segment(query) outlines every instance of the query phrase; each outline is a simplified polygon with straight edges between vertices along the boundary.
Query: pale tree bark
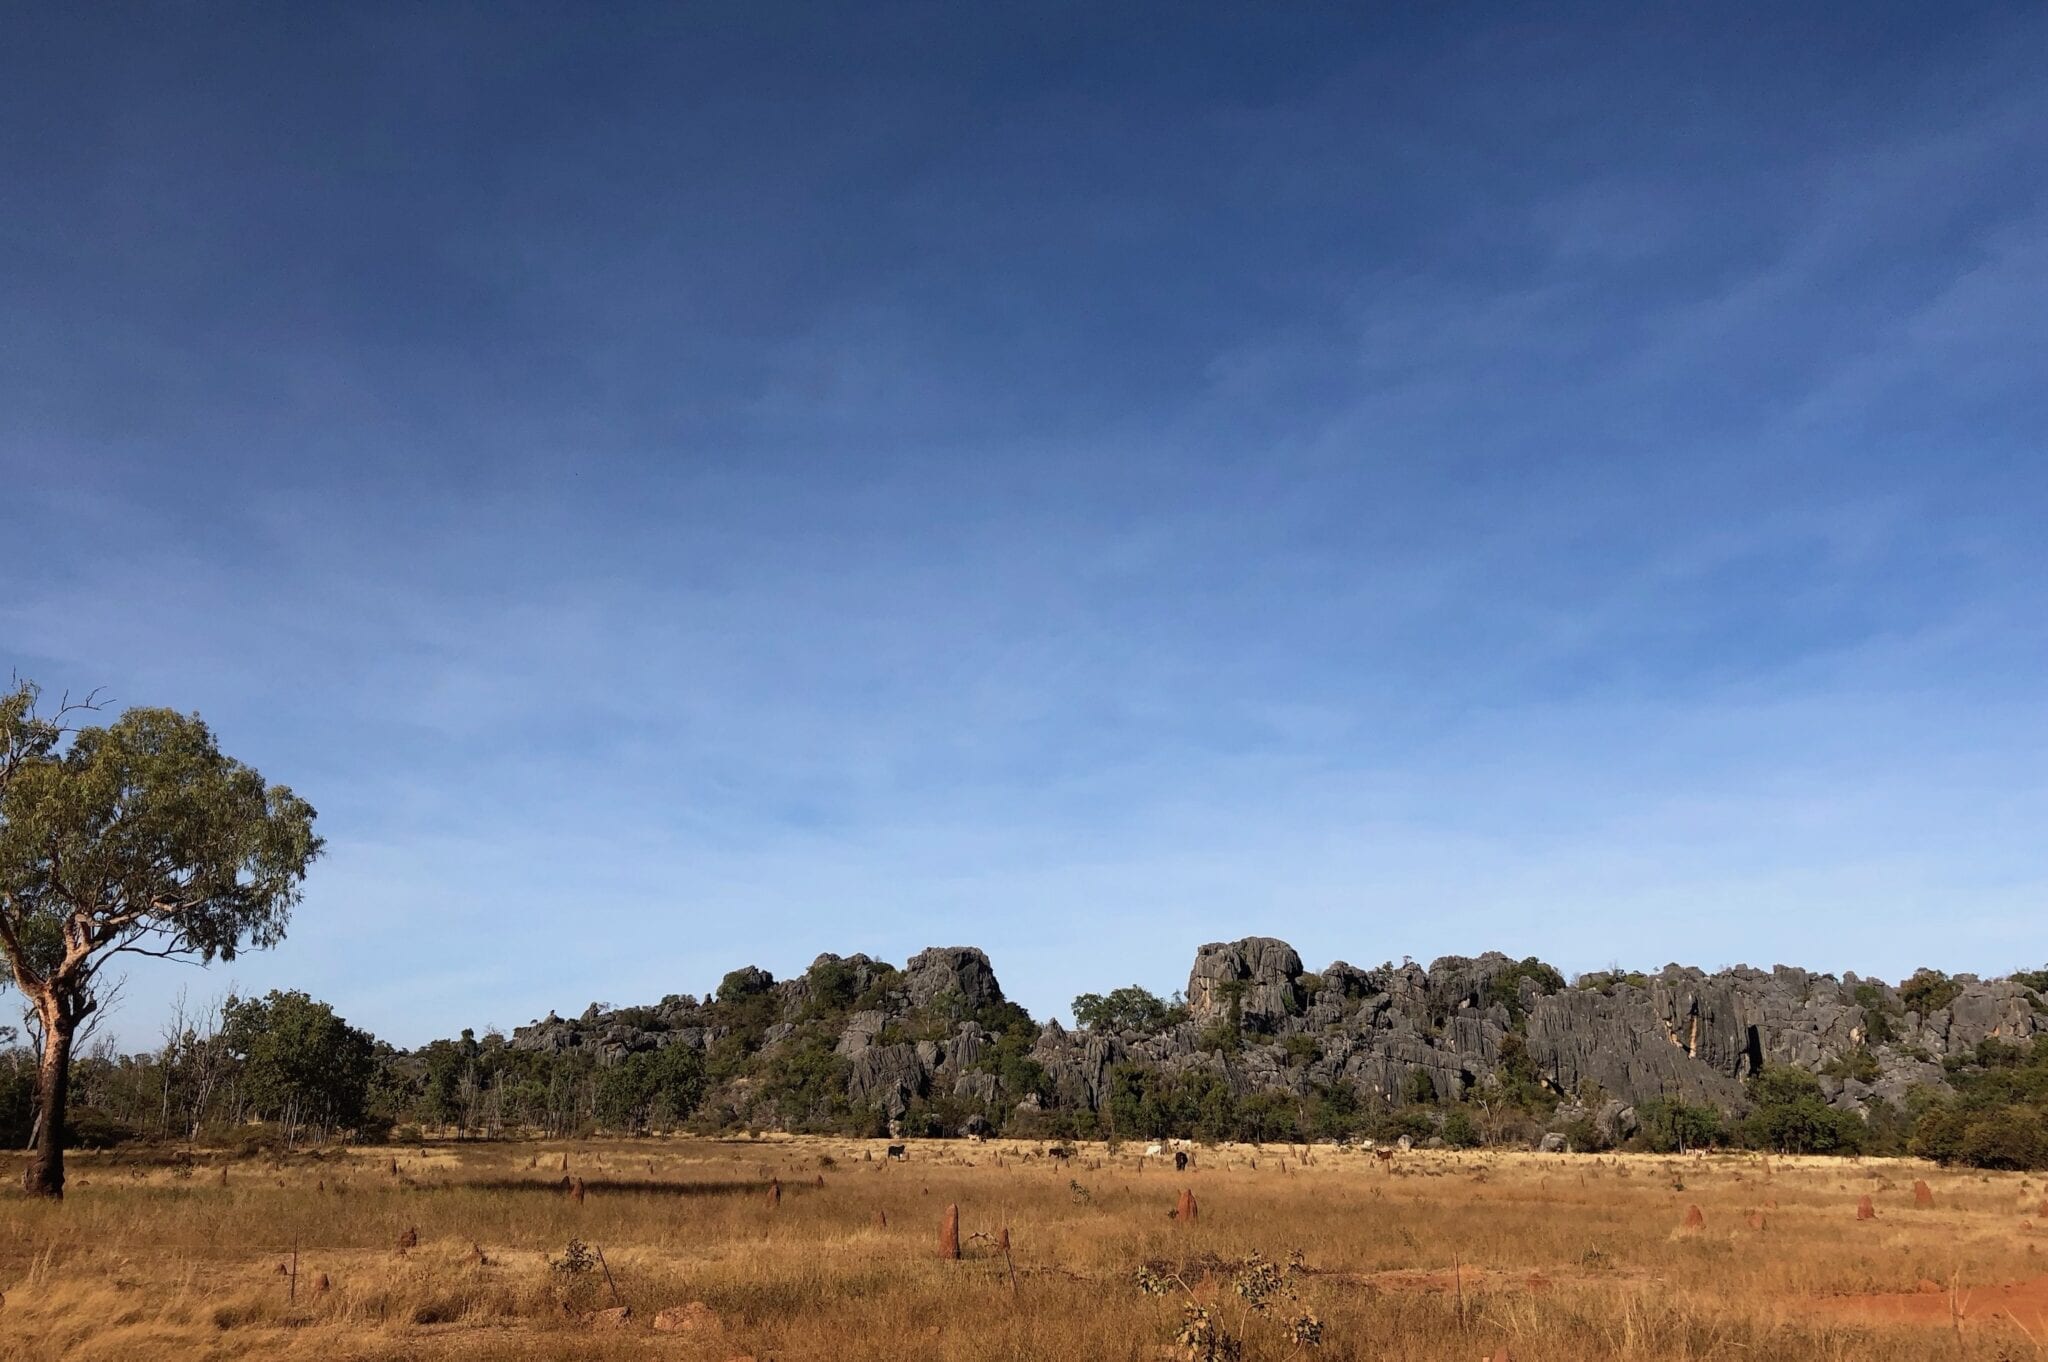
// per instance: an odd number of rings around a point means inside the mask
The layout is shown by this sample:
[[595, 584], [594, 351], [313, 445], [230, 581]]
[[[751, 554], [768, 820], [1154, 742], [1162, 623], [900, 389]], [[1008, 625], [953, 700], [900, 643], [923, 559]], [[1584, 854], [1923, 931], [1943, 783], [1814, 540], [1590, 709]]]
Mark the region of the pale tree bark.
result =
[[64, 1146], [73, 1050], [82, 1024], [98, 1006], [92, 994], [91, 937], [82, 915], [75, 915], [64, 926], [65, 954], [55, 967], [41, 975], [31, 968], [5, 913], [0, 913], [0, 947], [4, 947], [16, 984], [32, 1005], [34, 1019], [42, 1033], [37, 1082], [38, 1116], [23, 1185], [27, 1194], [61, 1199], [65, 1190]]
[[37, 1080], [38, 1116], [35, 1139], [22, 1185], [28, 1194], [61, 1199], [64, 1192], [64, 1124], [67, 1113], [70, 1082], [70, 1061], [80, 1017], [60, 999], [47, 995], [33, 999], [43, 1029], [43, 1045]]

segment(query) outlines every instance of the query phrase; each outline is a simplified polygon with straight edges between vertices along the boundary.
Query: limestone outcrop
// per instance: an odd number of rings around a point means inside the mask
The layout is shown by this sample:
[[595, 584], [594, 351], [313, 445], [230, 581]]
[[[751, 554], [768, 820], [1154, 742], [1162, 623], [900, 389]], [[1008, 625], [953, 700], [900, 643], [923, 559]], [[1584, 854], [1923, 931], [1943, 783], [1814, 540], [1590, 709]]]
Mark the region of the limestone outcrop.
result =
[[1237, 1095], [1271, 1092], [1306, 1095], [1347, 1083], [1368, 1102], [1455, 1101], [1528, 1076], [1614, 1137], [1633, 1129], [1635, 1103], [1667, 1096], [1743, 1110], [1746, 1080], [1767, 1065], [1792, 1065], [1819, 1073], [1826, 1098], [1847, 1111], [1901, 1103], [1912, 1087], [1944, 1083], [1941, 1061], [1991, 1038], [2024, 1042], [2048, 1025], [2048, 1005], [2020, 980], [1966, 977], [1894, 985], [1791, 968], [1704, 971], [1672, 965], [1654, 974], [1590, 975], [1570, 984], [1549, 967], [1495, 953], [1361, 968], [1339, 960], [1312, 974], [1289, 944], [1270, 937], [1252, 937], [1198, 948], [1181, 1008], [1157, 1031], [1108, 1034], [1031, 1022], [1006, 1001], [986, 953], [974, 947], [930, 947], [898, 969], [864, 955], [821, 955], [802, 976], [778, 982], [758, 968], [733, 971], [711, 1000], [676, 994], [649, 1008], [592, 1008], [573, 1021], [552, 1014], [514, 1032], [512, 1047], [558, 1054], [589, 1052], [601, 1065], [672, 1044], [723, 1055], [738, 1047], [753, 1065], [724, 1098], [737, 1112], [773, 1083], [777, 1054], [817, 1055], [833, 1076], [835, 1108], [895, 1122], [922, 1104], [983, 1120], [1010, 1111], [1100, 1110], [1121, 1067], [1221, 1082]]

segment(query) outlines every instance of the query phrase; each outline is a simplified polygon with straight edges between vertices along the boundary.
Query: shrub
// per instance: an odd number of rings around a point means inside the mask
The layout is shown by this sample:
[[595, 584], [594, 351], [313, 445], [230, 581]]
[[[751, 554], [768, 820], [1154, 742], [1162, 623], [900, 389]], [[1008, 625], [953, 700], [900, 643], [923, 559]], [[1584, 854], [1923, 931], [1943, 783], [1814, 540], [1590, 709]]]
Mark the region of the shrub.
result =
[[1829, 1107], [1822, 1095], [1817, 1076], [1796, 1068], [1771, 1065], [1751, 1080], [1751, 1096], [1756, 1106], [1742, 1128], [1748, 1139], [1758, 1146], [1786, 1153], [1854, 1153], [1861, 1149], [1864, 1134], [1861, 1120], [1855, 1115]]
[[1863, 1013], [1865, 1042], [1869, 1044], [1883, 1044], [1896, 1040], [1896, 1033], [1891, 1023], [1891, 1008], [1881, 987], [1874, 983], [1862, 982], [1856, 986], [1853, 996]]
[[854, 967], [843, 960], [821, 958], [810, 967], [807, 974], [810, 992], [805, 1012], [813, 1016], [843, 1012], [854, 1002], [857, 991], [857, 975]]
[[1507, 1102], [1526, 1111], [1548, 1111], [1556, 1105], [1556, 1095], [1543, 1080], [1540, 1070], [1528, 1052], [1526, 1041], [1522, 1035], [1511, 1031], [1501, 1038], [1499, 1057], [1499, 1071], [1501, 1095]]
[[1911, 1124], [1906, 1115], [1899, 1107], [1888, 1101], [1879, 1099], [1869, 1101], [1866, 1107], [1864, 1138], [1861, 1152], [1870, 1155], [1891, 1157], [1906, 1153]]
[[1243, 1039], [1240, 1027], [1226, 1018], [1220, 1018], [1203, 1030], [1197, 1041], [1197, 1047], [1200, 1051], [1234, 1054], [1242, 1049]]
[[721, 1003], [734, 1004], [748, 998], [766, 994], [774, 982], [772, 975], [758, 967], [748, 966], [730, 972], [723, 977], [716, 992], [716, 1000]]
[[1704, 1104], [1689, 1104], [1675, 1099], [1659, 1098], [1641, 1103], [1637, 1108], [1639, 1126], [1636, 1139], [1642, 1148], [1654, 1153], [1679, 1153], [1720, 1143], [1724, 1137], [1724, 1118], [1718, 1108]]
[[1874, 1082], [1880, 1077], [1880, 1067], [1875, 1055], [1866, 1047], [1858, 1047], [1841, 1054], [1821, 1067], [1821, 1072], [1827, 1076], [1869, 1083]]
[[140, 1132], [130, 1124], [108, 1113], [92, 1108], [74, 1108], [67, 1116], [65, 1125], [69, 1141], [75, 1147], [85, 1149], [104, 1149], [113, 1147], [139, 1138]]
[[1373, 1138], [1383, 1142], [1395, 1141], [1405, 1135], [1413, 1141], [1424, 1139], [1435, 1132], [1434, 1124], [1426, 1112], [1414, 1106], [1408, 1106], [1384, 1115], [1372, 1127]]
[[1520, 995], [1520, 984], [1525, 980], [1533, 982], [1540, 994], [1547, 995], [1563, 991], [1567, 984], [1559, 971], [1536, 957], [1531, 956], [1508, 966], [1490, 978], [1483, 987], [1481, 1001], [1484, 1006], [1500, 1004], [1508, 1011], [1512, 1024], [1518, 1027], [1524, 1024], [1526, 1019]]
[[2029, 1108], [2014, 1105], [1990, 1108], [1972, 1116], [1962, 1130], [1958, 1150], [1959, 1160], [1973, 1167], [2014, 1171], [2029, 1170], [2043, 1166], [2045, 1149], [2040, 1113]]
[[1338, 1138], [1351, 1134], [1360, 1128], [1364, 1105], [1355, 1085], [1340, 1079], [1315, 1091], [1315, 1103], [1310, 1120], [1313, 1134], [1321, 1138]]
[[1560, 1127], [1558, 1133], [1563, 1134], [1572, 1150], [1583, 1153], [1601, 1152], [1611, 1148], [1611, 1143], [1605, 1132], [1589, 1117], [1581, 1115]]
[[1280, 1140], [1294, 1141], [1300, 1138], [1299, 1120], [1294, 1100], [1291, 1095], [1280, 1091], [1268, 1090], [1247, 1095], [1238, 1102], [1236, 1112], [1236, 1129], [1238, 1138], [1256, 1143]]
[[1901, 999], [1906, 1008], [1925, 1017], [1948, 1006], [1961, 991], [1961, 986], [1944, 973], [1931, 970], [1921, 970], [1899, 988]]
[[1616, 986], [1625, 985], [1641, 989], [1649, 985], [1649, 977], [1641, 971], [1624, 971], [1617, 969], [1603, 970], [1580, 975], [1573, 985], [1577, 988], [1611, 994]]

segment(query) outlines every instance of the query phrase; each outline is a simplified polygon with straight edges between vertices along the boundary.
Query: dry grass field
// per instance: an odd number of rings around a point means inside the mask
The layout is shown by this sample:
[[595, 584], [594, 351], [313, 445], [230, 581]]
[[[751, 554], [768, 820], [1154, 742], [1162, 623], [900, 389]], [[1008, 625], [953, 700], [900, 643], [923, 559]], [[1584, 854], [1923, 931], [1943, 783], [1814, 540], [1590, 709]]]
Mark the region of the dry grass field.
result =
[[[1205, 1147], [1186, 1176], [1131, 1147], [1079, 1146], [1064, 1164], [1031, 1143], [911, 1143], [908, 1162], [889, 1163], [879, 1141], [766, 1139], [446, 1145], [253, 1160], [80, 1155], [62, 1206], [0, 1197], [0, 1357], [138, 1362], [160, 1358], [474, 1359], [1006, 1359], [1081, 1362], [1188, 1357], [1174, 1337], [1196, 1304], [1249, 1358], [1590, 1360], [2048, 1358], [2048, 1263], [2036, 1249], [2040, 1182], [1893, 1162], [1413, 1152], [1384, 1164], [1367, 1151]], [[1253, 1311], [1235, 1286], [1251, 1253], [1268, 1260], [1266, 1309]], [[941, 1217], [959, 1206], [961, 1260], [939, 1257]], [[1289, 1322], [1308, 1314], [1321, 1323], [1320, 1346], [1295, 1342]], [[589, 1271], [557, 1268], [574, 1239], [593, 1251]], [[1184, 1187], [1196, 1198], [1193, 1223], [1170, 1216]], [[1930, 1183], [1932, 1205], [1916, 1204], [1914, 1179]], [[561, 1189], [564, 1176], [583, 1180], [581, 1201]]]

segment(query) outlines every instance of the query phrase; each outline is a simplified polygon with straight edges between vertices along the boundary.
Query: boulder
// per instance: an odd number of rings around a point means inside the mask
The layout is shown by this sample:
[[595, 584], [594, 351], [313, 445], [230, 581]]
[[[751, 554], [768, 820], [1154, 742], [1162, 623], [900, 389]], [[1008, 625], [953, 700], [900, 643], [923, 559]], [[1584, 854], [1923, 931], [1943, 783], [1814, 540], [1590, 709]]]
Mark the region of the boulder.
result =
[[1274, 1022], [1300, 1011], [1303, 1001], [1298, 981], [1303, 969], [1298, 954], [1286, 943], [1273, 938], [1251, 937], [1232, 943], [1210, 943], [1200, 948], [1192, 968], [1185, 996], [1192, 1016], [1207, 1019], [1227, 1015], [1234, 994], [1242, 1019], [1256, 1029], [1269, 1029]]
[[973, 1011], [1005, 1000], [986, 954], [977, 947], [932, 947], [912, 957], [904, 969], [901, 988], [913, 1007], [926, 1008], [942, 997], [956, 994], [967, 1010]]
[[1635, 1107], [1617, 1099], [1609, 1099], [1601, 1105], [1600, 1109], [1592, 1118], [1596, 1127], [1610, 1143], [1619, 1144], [1634, 1136], [1639, 1128], [1639, 1120]]

